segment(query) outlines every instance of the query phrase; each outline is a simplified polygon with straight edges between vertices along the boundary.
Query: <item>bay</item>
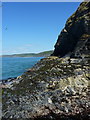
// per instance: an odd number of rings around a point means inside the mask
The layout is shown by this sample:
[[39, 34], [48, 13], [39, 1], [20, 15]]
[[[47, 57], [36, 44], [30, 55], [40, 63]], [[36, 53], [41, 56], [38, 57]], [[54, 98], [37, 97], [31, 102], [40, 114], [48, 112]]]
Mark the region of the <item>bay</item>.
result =
[[1, 80], [15, 77], [22, 75], [25, 71], [28, 71], [26, 70], [32, 67], [42, 58], [44, 57], [2, 57], [4, 58], [0, 58], [0, 64], [2, 60], [2, 66], [0, 66], [0, 80], [3, 79]]

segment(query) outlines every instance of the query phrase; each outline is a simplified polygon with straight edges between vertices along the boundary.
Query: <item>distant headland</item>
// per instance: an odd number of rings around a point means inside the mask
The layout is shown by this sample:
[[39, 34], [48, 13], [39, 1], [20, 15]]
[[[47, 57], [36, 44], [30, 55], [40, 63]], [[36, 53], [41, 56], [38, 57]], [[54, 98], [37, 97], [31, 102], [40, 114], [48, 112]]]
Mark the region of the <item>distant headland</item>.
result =
[[45, 57], [50, 56], [53, 52], [53, 50], [48, 50], [50, 51], [46, 51], [38, 53], [26, 53], [16, 54], [8, 55], [4, 55], [0, 56], [1, 57]]

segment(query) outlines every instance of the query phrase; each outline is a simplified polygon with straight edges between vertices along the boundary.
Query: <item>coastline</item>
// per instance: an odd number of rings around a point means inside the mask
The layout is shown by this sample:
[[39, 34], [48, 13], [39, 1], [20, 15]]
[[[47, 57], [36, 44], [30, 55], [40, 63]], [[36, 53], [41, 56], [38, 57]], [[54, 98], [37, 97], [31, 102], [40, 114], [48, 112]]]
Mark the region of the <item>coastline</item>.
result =
[[21, 75], [14, 79], [10, 79], [8, 83], [9, 83], [7, 88], [7, 84], [2, 90], [3, 94], [2, 95], [2, 120], [7, 119], [18, 119], [23, 120], [21, 119], [41, 120], [39, 119], [48, 120], [72, 120], [70, 119], [77, 120], [89, 120], [90, 118], [90, 95], [89, 91], [90, 85], [90, 35], [88, 29], [89, 31], [90, 25], [90, 16], [89, 18], [90, 12], [90, 2], [82, 2], [74, 14], [70, 17], [68, 19], [65, 25], [64, 29], [63, 29], [58, 37], [53, 54], [50, 56], [42, 59], [36, 64]]
[[6, 81], [8, 79], [12, 79], [21, 75], [25, 72], [35, 64], [41, 59], [44, 57], [12, 57], [14, 58], [10, 57], [4, 57], [2, 61], [2, 65], [0, 75], [0, 81], [4, 81], [2, 80]]
[[17, 77], [12, 78], [14, 77], [10, 78], [0, 80], [0, 88], [10, 88], [13, 84], [13, 83], [17, 81]]
[[[4, 97], [6, 98], [2, 100], [4, 105], [8, 100], [7, 106], [8, 108], [3, 109], [3, 112], [8, 111], [8, 115], [6, 113], [6, 116], [16, 114], [16, 118], [17, 117], [22, 115], [22, 119], [24, 117], [36, 120], [50, 118], [50, 116], [58, 120], [59, 118], [64, 119], [78, 118], [77, 120], [81, 118], [83, 119], [81, 120], [87, 119], [89, 116], [89, 95], [88, 91], [89, 71], [87, 70], [88, 66], [89, 59], [85, 58], [86, 59], [74, 58], [70, 58], [70, 62], [69, 64], [69, 59], [68, 57], [62, 58], [61, 58], [53, 56], [50, 57], [41, 59], [40, 62], [39, 62], [23, 74], [15, 79], [11, 80], [11, 84], [3, 88], [3, 99]], [[20, 112], [20, 110], [23, 105], [23, 109], [25, 109], [25, 113]], [[28, 109], [31, 109], [30, 116], [28, 116]], [[25, 107], [26, 105], [26, 100], [27, 102], [27, 107]], [[83, 68], [81, 69], [82, 64], [83, 64]], [[13, 112], [12, 108], [13, 106], [14, 110]]]
[[50, 51], [45, 51], [38, 53], [26, 53], [18, 54], [6, 55], [1, 55], [0, 57], [3, 57], [1, 58], [6, 57], [46, 57], [50, 56], [53, 52], [53, 50], [48, 50]]

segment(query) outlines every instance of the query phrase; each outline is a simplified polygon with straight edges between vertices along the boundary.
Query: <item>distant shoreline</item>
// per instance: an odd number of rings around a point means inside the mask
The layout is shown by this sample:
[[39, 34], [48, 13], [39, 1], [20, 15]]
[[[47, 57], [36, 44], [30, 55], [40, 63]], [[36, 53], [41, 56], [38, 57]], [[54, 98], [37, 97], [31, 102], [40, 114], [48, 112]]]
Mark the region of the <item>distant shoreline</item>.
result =
[[46, 51], [38, 53], [26, 53], [18, 54], [6, 55], [1, 55], [0, 57], [45, 57], [50, 56], [53, 52], [53, 50], [49, 50], [51, 51]]
[[[18, 57], [21, 57], [21, 58], [32, 58], [32, 57], [45, 57], [45, 56], [29, 56], [27, 57], [27, 56], [7, 56], [5, 55], [5, 56], [0, 56], [0, 58], [7, 58], [7, 57], [10, 57], [10, 58], [18, 58]], [[47, 57], [47, 56], [46, 57]]]

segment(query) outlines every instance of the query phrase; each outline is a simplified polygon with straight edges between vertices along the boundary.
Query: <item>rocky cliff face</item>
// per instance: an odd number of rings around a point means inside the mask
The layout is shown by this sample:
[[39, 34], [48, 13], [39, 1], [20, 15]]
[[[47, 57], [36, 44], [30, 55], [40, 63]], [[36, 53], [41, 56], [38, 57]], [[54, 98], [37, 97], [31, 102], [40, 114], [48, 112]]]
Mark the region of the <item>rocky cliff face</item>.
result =
[[[87, 38], [90, 38], [90, 2], [84, 2], [82, 3], [81, 3], [77, 10], [67, 21], [64, 29], [63, 29], [58, 37], [57, 44], [56, 42], [54, 53], [52, 55], [56, 56], [60, 56], [61, 57], [67, 54], [68, 53], [72, 54], [70, 55], [74, 57], [79, 57], [88, 56], [88, 51], [89, 50], [90, 50], [90, 39]], [[87, 52], [85, 52], [83, 51], [87, 51]], [[89, 49], [88, 50], [87, 50], [85, 49]]]
[[89, 56], [90, 50], [90, 36], [89, 31], [90, 27], [89, 23], [90, 19], [89, 17], [90, 11], [89, 13], [90, 2], [86, 2], [88, 3], [82, 3], [78, 9], [68, 20], [65, 27], [61, 33], [55, 46], [55, 50], [53, 54], [53, 55], [62, 56], [71, 51], [72, 52], [70, 56], [71, 57], [63, 57], [63, 58], [52, 56], [42, 59], [32, 68], [30, 69], [22, 75], [13, 80], [12, 82], [10, 81], [11, 84], [7, 85], [3, 88], [3, 94], [2, 98], [3, 106], [2, 112], [3, 118], [1, 119], [8, 119], [6, 120], [12, 119], [27, 120], [25, 119], [38, 120], [89, 120], [90, 118], [90, 95], [89, 91], [90, 85], [90, 54]]

